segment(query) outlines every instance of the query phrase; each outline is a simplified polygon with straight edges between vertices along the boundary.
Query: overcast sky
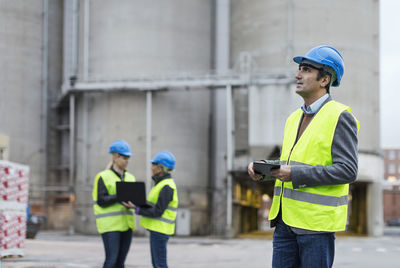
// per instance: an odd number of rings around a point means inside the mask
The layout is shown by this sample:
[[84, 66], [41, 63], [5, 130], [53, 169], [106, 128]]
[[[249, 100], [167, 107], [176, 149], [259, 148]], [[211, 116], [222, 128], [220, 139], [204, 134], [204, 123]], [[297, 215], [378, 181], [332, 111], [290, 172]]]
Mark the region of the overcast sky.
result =
[[400, 18], [399, 12], [400, 8], [400, 0], [381, 0], [380, 3], [380, 91], [381, 123], [381, 144], [382, 148], [396, 147], [400, 149], [400, 83], [397, 81], [400, 77]]

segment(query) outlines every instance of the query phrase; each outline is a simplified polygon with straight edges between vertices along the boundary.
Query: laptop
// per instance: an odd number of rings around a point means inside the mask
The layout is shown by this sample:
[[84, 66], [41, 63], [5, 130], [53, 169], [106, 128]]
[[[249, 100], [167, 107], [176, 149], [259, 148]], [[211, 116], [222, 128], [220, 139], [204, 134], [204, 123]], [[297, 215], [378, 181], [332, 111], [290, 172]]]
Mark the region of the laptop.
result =
[[125, 201], [123, 202], [131, 201], [134, 205], [142, 207], [151, 207], [151, 206], [147, 204], [146, 197], [145, 183], [143, 182], [116, 182], [117, 199], [119, 203], [120, 202]]

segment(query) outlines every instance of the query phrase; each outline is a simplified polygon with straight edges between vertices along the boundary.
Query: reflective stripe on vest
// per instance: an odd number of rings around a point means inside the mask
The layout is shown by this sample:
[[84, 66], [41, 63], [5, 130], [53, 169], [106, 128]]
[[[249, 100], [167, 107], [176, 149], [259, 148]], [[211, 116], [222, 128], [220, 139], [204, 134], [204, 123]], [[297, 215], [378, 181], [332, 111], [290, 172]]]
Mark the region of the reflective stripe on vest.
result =
[[[334, 232], [344, 230], [346, 225], [347, 215], [348, 192], [349, 184], [306, 187], [299, 189], [293, 189], [292, 182], [284, 182], [276, 180], [275, 185], [273, 201], [269, 217], [270, 221], [278, 215], [281, 204], [282, 218], [286, 224], [295, 227], [309, 230]], [[297, 142], [296, 141], [297, 133], [302, 114], [301, 108], [288, 117], [285, 127], [284, 139], [282, 146], [281, 163], [287, 163], [290, 165], [307, 165], [311, 166], [320, 165], [327, 166], [332, 164], [331, 147], [333, 138], [338, 120], [342, 112], [346, 110], [351, 113], [351, 109], [344, 105], [334, 101], [328, 101], [314, 117]], [[359, 124], [356, 119], [358, 130]]]
[[153, 219], [163, 222], [170, 224], [175, 224], [175, 220], [171, 220], [164, 218], [160, 217], [158, 218], [153, 218]]
[[315, 204], [329, 206], [334, 206], [334, 207], [338, 206], [347, 205], [348, 201], [348, 195], [340, 196], [342, 197], [328, 196], [322, 195], [305, 192], [301, 191], [297, 191], [289, 188], [285, 188], [283, 196], [284, 197], [299, 201]]
[[[300, 191], [294, 190], [289, 188], [285, 188], [285, 193], [284, 191], [283, 197], [289, 198], [294, 200], [306, 202], [314, 204], [316, 204], [328, 206], [337, 206], [346, 205], [348, 202], [348, 195], [346, 195], [339, 197], [321, 195]], [[274, 196], [278, 196], [278, 198], [281, 194], [281, 188], [282, 187], [278, 186], [274, 188]]]
[[[177, 211], [177, 208], [170, 206], [167, 207], [168, 210]], [[154, 207], [156, 204], [152, 202], [148, 201], [146, 203]]]
[[164, 186], [168, 185], [169, 187], [173, 189], [173, 198], [168, 205], [168, 206], [160, 217], [156, 218], [152, 218], [143, 216], [141, 220], [141, 226], [147, 229], [165, 234], [170, 235], [174, 234], [175, 230], [175, 223], [177, 211], [178, 203], [178, 196], [176, 186], [173, 179], [164, 179], [155, 185], [151, 190], [147, 199], [147, 203], [153, 206], [156, 204], [161, 190]]
[[[125, 231], [129, 229], [136, 230], [136, 221], [134, 211], [125, 207], [121, 204], [117, 202], [111, 205], [104, 207], [99, 206], [97, 203], [97, 186], [99, 178], [101, 177], [107, 190], [109, 195], [116, 195], [116, 182], [121, 181], [119, 177], [111, 170], [105, 170], [96, 175], [92, 193], [93, 199], [93, 206], [94, 212], [96, 219], [96, 225], [99, 233], [102, 233], [114, 231]], [[135, 178], [131, 173], [125, 172], [124, 180], [134, 182]]]
[[112, 212], [106, 213], [95, 215], [96, 219], [99, 218], [114, 216], [121, 215], [134, 215], [134, 212], [132, 211], [118, 211], [116, 212]]

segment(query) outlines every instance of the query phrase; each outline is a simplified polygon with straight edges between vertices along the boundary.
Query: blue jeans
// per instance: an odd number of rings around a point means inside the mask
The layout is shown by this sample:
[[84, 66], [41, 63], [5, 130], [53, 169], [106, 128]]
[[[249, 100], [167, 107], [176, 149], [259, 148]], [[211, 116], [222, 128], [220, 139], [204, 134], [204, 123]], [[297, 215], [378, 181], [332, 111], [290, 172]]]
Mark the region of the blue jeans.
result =
[[105, 250], [105, 260], [103, 268], [124, 268], [125, 260], [129, 250], [132, 238], [132, 231], [130, 228], [128, 231], [122, 232], [118, 231], [108, 232], [101, 234]]
[[150, 247], [151, 251], [152, 263], [154, 268], [167, 268], [167, 243], [169, 239], [170, 236], [165, 234], [159, 233], [160, 232], [149, 231], [150, 233]]
[[311, 234], [299, 235], [293, 232], [291, 228], [285, 224], [282, 220], [279, 220], [273, 235], [273, 254], [272, 267], [277, 268], [314, 268], [330, 268], [333, 264], [335, 249], [335, 244], [334, 246], [335, 238], [334, 233]]

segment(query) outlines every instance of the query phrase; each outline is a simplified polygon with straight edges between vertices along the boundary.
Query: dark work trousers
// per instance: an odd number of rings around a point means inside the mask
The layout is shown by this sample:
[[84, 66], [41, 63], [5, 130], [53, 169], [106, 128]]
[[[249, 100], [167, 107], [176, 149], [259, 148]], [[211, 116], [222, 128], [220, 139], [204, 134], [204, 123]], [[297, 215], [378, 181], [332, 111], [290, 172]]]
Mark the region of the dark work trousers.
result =
[[130, 228], [128, 231], [122, 232], [118, 231], [108, 232], [101, 234], [105, 250], [105, 260], [103, 268], [124, 268], [125, 260], [129, 250], [132, 238], [132, 231]]
[[280, 219], [275, 229], [273, 236], [273, 255], [272, 268], [328, 268], [332, 267], [335, 253], [335, 238], [334, 233], [306, 234], [297, 234]]
[[150, 233], [150, 247], [151, 251], [152, 263], [154, 268], [167, 268], [167, 243], [169, 239], [170, 236], [165, 234], [159, 233], [160, 232], [149, 231]]

